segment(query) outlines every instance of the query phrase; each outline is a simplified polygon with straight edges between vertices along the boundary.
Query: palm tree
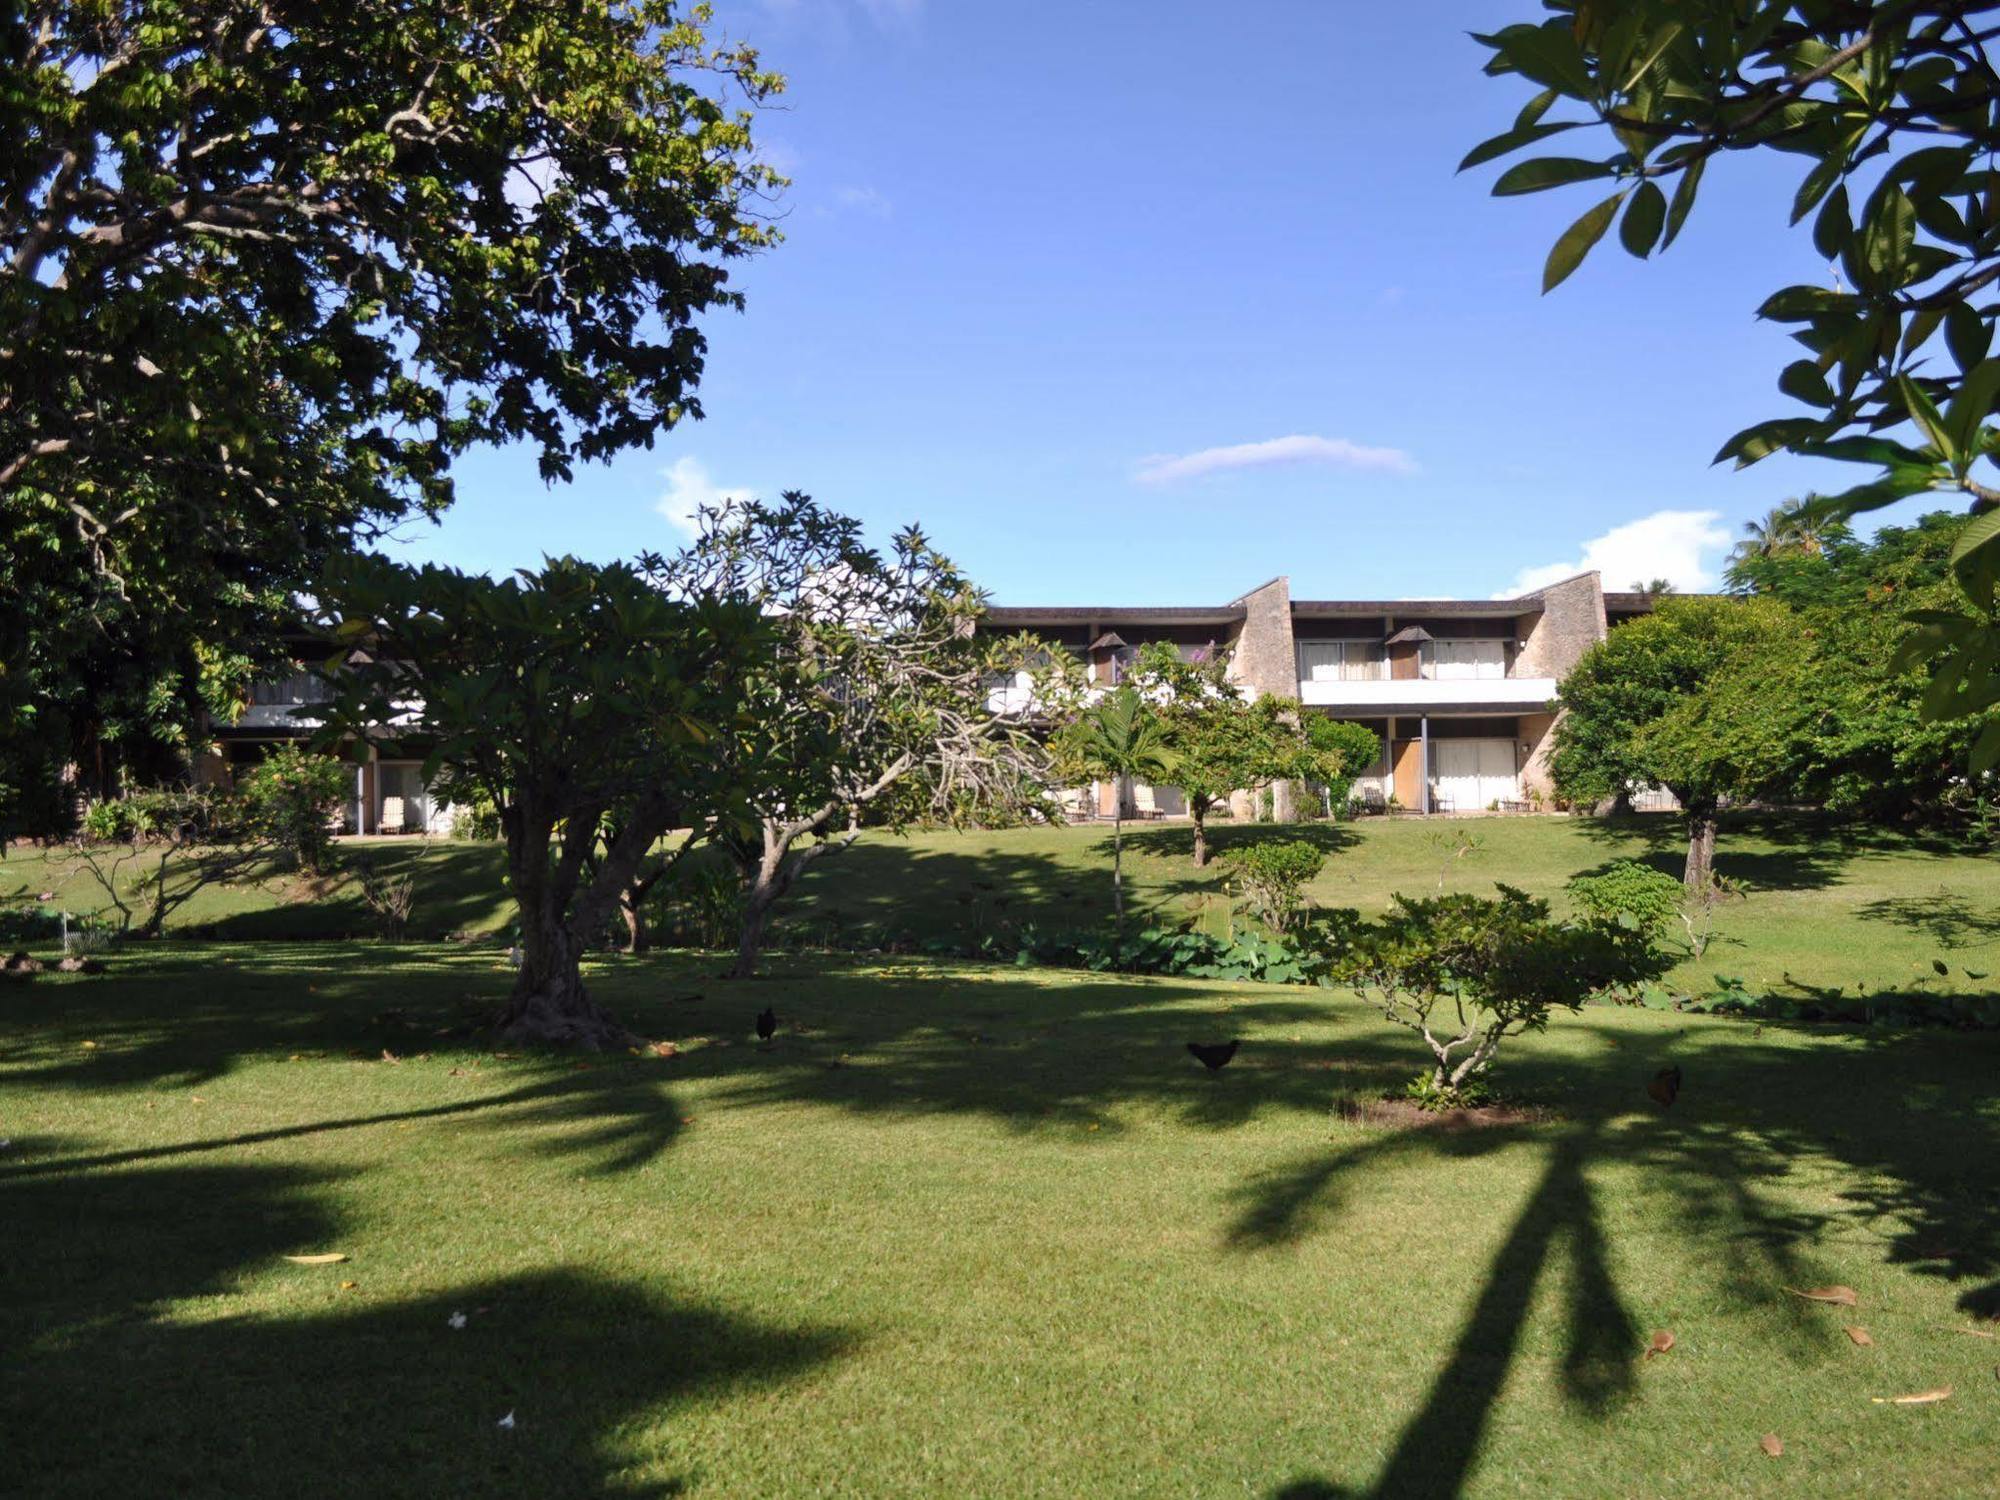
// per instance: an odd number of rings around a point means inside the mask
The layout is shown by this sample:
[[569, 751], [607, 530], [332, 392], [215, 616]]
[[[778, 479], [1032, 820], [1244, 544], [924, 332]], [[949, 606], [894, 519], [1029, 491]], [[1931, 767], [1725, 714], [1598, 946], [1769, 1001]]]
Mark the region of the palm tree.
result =
[[[1166, 728], [1156, 711], [1129, 685], [1109, 693], [1082, 714], [1075, 724], [1075, 750], [1083, 765], [1094, 774], [1119, 784], [1128, 779], [1158, 781], [1170, 777], [1177, 758], [1166, 742]], [[1121, 785], [1114, 802], [1114, 919], [1121, 934], [1124, 910], [1122, 884], [1122, 825], [1123, 797]]]
[[1803, 497], [1788, 499], [1768, 512], [1762, 520], [1744, 523], [1744, 540], [1738, 544], [1735, 556], [1741, 558], [1756, 556], [1769, 557], [1793, 550], [1816, 556], [1823, 550], [1825, 538], [1821, 522], [1805, 513], [1818, 499], [1816, 495], [1809, 494]]

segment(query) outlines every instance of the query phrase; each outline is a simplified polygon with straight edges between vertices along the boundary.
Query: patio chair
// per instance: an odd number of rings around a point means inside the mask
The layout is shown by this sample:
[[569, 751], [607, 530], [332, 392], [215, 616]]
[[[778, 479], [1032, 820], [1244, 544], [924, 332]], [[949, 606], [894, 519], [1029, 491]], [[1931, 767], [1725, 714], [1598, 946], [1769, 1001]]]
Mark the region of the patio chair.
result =
[[390, 796], [383, 799], [378, 831], [385, 834], [399, 834], [405, 832], [406, 822], [405, 802], [403, 798]]

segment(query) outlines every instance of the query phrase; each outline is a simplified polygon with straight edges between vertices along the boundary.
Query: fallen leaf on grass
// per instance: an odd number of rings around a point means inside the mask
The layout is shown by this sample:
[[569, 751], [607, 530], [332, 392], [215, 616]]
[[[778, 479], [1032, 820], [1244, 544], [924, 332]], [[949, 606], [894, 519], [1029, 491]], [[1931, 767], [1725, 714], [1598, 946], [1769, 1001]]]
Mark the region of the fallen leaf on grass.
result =
[[465, 1313], [461, 1311], [456, 1311], [449, 1316], [447, 1322], [449, 1327], [454, 1330], [461, 1330], [467, 1326], [468, 1319]]
[[676, 1045], [670, 1042], [658, 1042], [653, 1044], [651, 1049], [654, 1055], [664, 1059], [670, 1059], [679, 1055], [679, 1050]]
[[1866, 1347], [1873, 1345], [1874, 1341], [1865, 1329], [1855, 1326], [1845, 1326], [1844, 1331], [1854, 1345]]
[[1991, 1339], [1997, 1337], [1994, 1331], [1968, 1326], [1956, 1327], [1954, 1331], [1967, 1335]]
[[1784, 1289], [1790, 1293], [1808, 1301], [1853, 1307], [1858, 1305], [1858, 1294], [1851, 1288], [1841, 1284], [1804, 1290], [1788, 1287]]
[[99, 1044], [93, 1040], [84, 1040], [80, 1045], [83, 1050], [96, 1050]]
[[1784, 1452], [1784, 1444], [1781, 1438], [1775, 1433], [1767, 1433], [1760, 1439], [1759, 1446], [1767, 1456], [1774, 1458], [1780, 1457]]
[[388, 1049], [384, 1048], [381, 1053], [381, 1060], [393, 1064], [398, 1064], [402, 1061]]
[[296, 1255], [287, 1255], [282, 1258], [292, 1263], [302, 1265], [323, 1265], [340, 1263], [349, 1260], [347, 1254], [338, 1252]]
[[1886, 1398], [1870, 1398], [1876, 1404], [1899, 1404], [1912, 1405], [1937, 1403], [1947, 1399], [1953, 1394], [1953, 1388], [1947, 1385], [1933, 1389]]
[[1651, 1336], [1643, 1357], [1648, 1359], [1671, 1350], [1677, 1342], [1675, 1335], [1670, 1330], [1656, 1330]]
[[497, 1422], [496, 1427], [505, 1430], [511, 1430], [516, 1426], [514, 1413], [511, 1409], [506, 1415]]
[[340, 1284], [340, 1289], [344, 1291], [352, 1291], [358, 1289], [358, 1282], [353, 1280], [343, 1280]]

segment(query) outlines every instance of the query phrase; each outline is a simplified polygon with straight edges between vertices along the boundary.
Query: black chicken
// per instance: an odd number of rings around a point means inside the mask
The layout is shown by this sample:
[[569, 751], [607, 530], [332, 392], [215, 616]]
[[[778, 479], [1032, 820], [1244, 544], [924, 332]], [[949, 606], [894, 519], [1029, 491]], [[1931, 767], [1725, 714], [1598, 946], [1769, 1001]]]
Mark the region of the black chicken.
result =
[[1241, 1044], [1239, 1040], [1232, 1040], [1224, 1044], [1190, 1042], [1186, 1044], [1188, 1052], [1201, 1062], [1212, 1075], [1228, 1064], [1233, 1058]]
[[777, 1028], [777, 1019], [773, 1008], [768, 1006], [755, 1018], [755, 1032], [759, 1039], [766, 1042], [771, 1040]]
[[1663, 1107], [1671, 1106], [1676, 1100], [1682, 1081], [1682, 1071], [1679, 1065], [1659, 1070], [1647, 1086], [1648, 1095]]

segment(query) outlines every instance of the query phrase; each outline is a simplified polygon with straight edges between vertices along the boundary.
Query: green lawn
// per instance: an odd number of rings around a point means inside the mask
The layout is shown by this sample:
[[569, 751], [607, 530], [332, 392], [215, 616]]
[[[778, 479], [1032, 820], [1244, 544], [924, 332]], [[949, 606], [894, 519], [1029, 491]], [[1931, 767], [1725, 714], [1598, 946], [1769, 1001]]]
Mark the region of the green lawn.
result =
[[[109, 976], [0, 984], [0, 1492], [27, 1495], [852, 1495], [856, 1496], [1975, 1495], [2000, 1491], [2000, 1341], [1960, 1331], [2000, 1303], [1998, 1036], [1812, 1032], [1656, 1012], [1594, 1007], [1502, 1055], [1502, 1080], [1557, 1112], [1543, 1123], [1454, 1132], [1353, 1126], [1330, 1113], [1336, 1095], [1379, 1091], [1415, 1069], [1416, 1050], [1344, 994], [894, 961], [779, 959], [771, 979], [728, 986], [689, 958], [602, 961], [593, 982], [624, 1019], [681, 1054], [585, 1062], [484, 1052], [466, 1029], [508, 982], [490, 949], [308, 944], [160, 946], [119, 955]], [[1834, 884], [1767, 891], [1760, 899], [1859, 905], [1924, 888], [1911, 853], [1843, 855]], [[1187, 1038], [1244, 1036], [1238, 1063], [1211, 1080], [1180, 1049]], [[1688, 1078], [1671, 1114], [1646, 1101], [1642, 1082], [1671, 1057]], [[1857, 1311], [1808, 1305], [1782, 1290], [1838, 1282], [1858, 1289]], [[1534, 869], [1481, 871], [1546, 887], [1569, 859], [1551, 837]], [[1396, 827], [1362, 845], [1421, 871], [1420, 842]], [[849, 901], [871, 866], [859, 856], [821, 889]], [[785, 1023], [768, 1050], [746, 1035], [767, 1000]], [[1911, 1408], [1871, 1400], [1946, 1384], [1950, 1400]], [[1889, 920], [1868, 924], [1854, 951], [1909, 941]], [[1638, 1351], [1662, 1327], [1679, 1343], [1650, 1363]], [[298, 1267], [283, 1256], [333, 1250], [345, 1264]], [[1968, 902], [1992, 897], [1955, 863]], [[1002, 839], [986, 866], [1027, 857]]]
[[[1758, 990], [1831, 986], [1966, 992], [1992, 987], [2000, 970], [2000, 860], [1949, 840], [1807, 819], [1749, 818], [1725, 824], [1717, 864], [1747, 892], [1720, 915], [1717, 940], [1704, 961], [1683, 963], [1667, 981], [1692, 992], [1708, 989], [1718, 973], [1740, 977]], [[809, 875], [785, 919], [795, 933], [819, 939], [860, 928], [963, 940], [1028, 921], [1075, 927], [1109, 922], [1109, 829], [1091, 826], [969, 834], [872, 835]], [[1222, 827], [1215, 837], [1221, 850], [1248, 838], [1307, 837], [1327, 845], [1331, 858], [1313, 894], [1321, 904], [1381, 909], [1394, 891], [1485, 890], [1502, 880], [1557, 899], [1569, 877], [1621, 856], [1647, 859], [1677, 874], [1681, 857], [1679, 820], [1654, 815], [1612, 822], [1558, 818], [1365, 820], [1336, 825]], [[511, 929], [500, 849], [492, 845], [366, 839], [342, 844], [344, 855], [370, 857], [419, 879], [412, 935], [503, 934]], [[316, 890], [289, 876], [204, 891], [176, 920], [181, 930], [224, 940], [364, 936], [373, 929], [351, 878]], [[1193, 869], [1186, 825], [1154, 825], [1128, 834], [1128, 871], [1140, 910], [1176, 921], [1193, 914], [1215, 927], [1227, 921], [1226, 868]], [[0, 896], [53, 894], [79, 911], [102, 904], [65, 857], [17, 847], [0, 865]], [[1470, 854], [1454, 854], [1460, 835], [1477, 841]]]

